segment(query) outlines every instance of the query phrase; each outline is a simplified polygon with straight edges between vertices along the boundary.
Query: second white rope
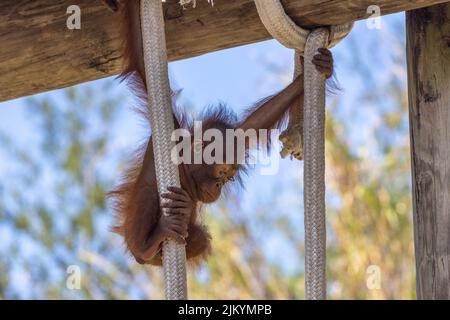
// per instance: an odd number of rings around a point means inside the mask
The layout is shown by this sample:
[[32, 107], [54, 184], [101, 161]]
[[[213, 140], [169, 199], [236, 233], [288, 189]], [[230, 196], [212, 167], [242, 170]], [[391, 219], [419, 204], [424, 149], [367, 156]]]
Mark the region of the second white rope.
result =
[[326, 300], [326, 224], [325, 201], [325, 84], [325, 76], [317, 70], [312, 61], [319, 48], [326, 46], [329, 33], [327, 28], [319, 28], [311, 32], [306, 43], [305, 54], [304, 91], [305, 89], [303, 134], [304, 140], [304, 202], [305, 248], [305, 295], [307, 300]]
[[[283, 45], [296, 50], [294, 78], [303, 72], [300, 58], [303, 54], [305, 58], [304, 83], [304, 112], [297, 112], [298, 119], [289, 119], [290, 124], [294, 129], [299, 128], [295, 124], [303, 119], [303, 146], [299, 146], [304, 154], [304, 193], [305, 237], [305, 294], [307, 299], [326, 299], [326, 230], [325, 207], [325, 151], [324, 147], [325, 137], [324, 131], [325, 125], [325, 78], [312, 63], [313, 57], [317, 52], [318, 48], [333, 46], [345, 37], [352, 29], [353, 23], [316, 29], [311, 32], [296, 25], [285, 12], [280, 0], [254, 0], [258, 12], [263, 23], [270, 34]], [[291, 151], [283, 147], [282, 156]], [[297, 133], [297, 143], [301, 144], [300, 133]]]

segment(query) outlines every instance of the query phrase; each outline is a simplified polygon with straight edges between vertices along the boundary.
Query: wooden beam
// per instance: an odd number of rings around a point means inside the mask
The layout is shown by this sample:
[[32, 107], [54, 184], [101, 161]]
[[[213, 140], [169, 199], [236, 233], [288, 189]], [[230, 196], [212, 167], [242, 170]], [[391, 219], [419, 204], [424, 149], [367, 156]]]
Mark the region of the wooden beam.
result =
[[[0, 0], [0, 101], [6, 100], [68, 86], [117, 74], [121, 66], [120, 42], [117, 32], [117, 23], [112, 14], [97, 0]], [[214, 7], [209, 6], [205, 0], [199, 0], [195, 9], [181, 11], [173, 4], [166, 6], [166, 28], [169, 60], [183, 59], [213, 51], [265, 40], [270, 38], [260, 21], [252, 0], [216, 0]], [[374, 4], [373, 0], [282, 0], [289, 15], [298, 23], [305, 26], [311, 26], [337, 24], [368, 18], [367, 8]], [[375, 2], [380, 7], [382, 15], [419, 8], [449, 1], [447, 0], [379, 0]], [[66, 26], [67, 8], [71, 5], [79, 5], [82, 15], [81, 30], [68, 30]]]
[[411, 147], [413, 194], [414, 234], [417, 276], [417, 298], [422, 299], [450, 299], [450, 4], [441, 4], [429, 8], [407, 12], [407, 46]]

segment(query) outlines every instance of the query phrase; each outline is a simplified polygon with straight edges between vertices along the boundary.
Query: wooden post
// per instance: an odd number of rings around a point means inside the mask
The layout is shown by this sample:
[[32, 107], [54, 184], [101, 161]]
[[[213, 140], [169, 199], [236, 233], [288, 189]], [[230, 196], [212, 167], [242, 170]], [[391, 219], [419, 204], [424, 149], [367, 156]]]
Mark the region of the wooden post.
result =
[[414, 229], [414, 234], [417, 276], [417, 299], [450, 299], [450, 4], [441, 4], [423, 9], [408, 12], [406, 17], [410, 124], [412, 174]]

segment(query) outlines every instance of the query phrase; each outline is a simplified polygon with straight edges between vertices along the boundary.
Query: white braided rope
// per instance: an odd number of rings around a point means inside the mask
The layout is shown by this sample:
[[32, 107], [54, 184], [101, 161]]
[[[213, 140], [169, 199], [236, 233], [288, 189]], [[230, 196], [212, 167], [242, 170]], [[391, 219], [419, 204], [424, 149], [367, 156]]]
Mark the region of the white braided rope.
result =
[[305, 53], [304, 110], [304, 125], [303, 129], [304, 145], [304, 208], [305, 242], [305, 297], [310, 300], [326, 299], [326, 225], [325, 202], [325, 148], [324, 144], [325, 138], [325, 76], [317, 70], [311, 62], [318, 49], [326, 46], [329, 33], [327, 28], [318, 28], [311, 32], [306, 43]]
[[[259, 16], [270, 35], [280, 43], [289, 48], [297, 50], [300, 55], [303, 55], [307, 38], [310, 32], [311, 31], [297, 26], [286, 13], [280, 0], [254, 0]], [[348, 35], [352, 28], [353, 23], [341, 24], [343, 25], [330, 26], [330, 32], [329, 39], [325, 47], [331, 48]]]
[[278, 41], [286, 47], [293, 49], [301, 50], [305, 47], [306, 41], [309, 31], [297, 26], [287, 15], [280, 1], [278, 0], [255, 0], [256, 7], [261, 20], [272, 37]]
[[[168, 186], [180, 186], [178, 166], [171, 161], [171, 149], [175, 146], [170, 138], [174, 128], [174, 123], [172, 111], [171, 92], [169, 83], [164, 22], [161, 0], [141, 0], [141, 24], [146, 78], [153, 145], [158, 190], [159, 194], [166, 192]], [[163, 243], [162, 249], [166, 299], [172, 300], [187, 299], [186, 270], [186, 256], [185, 247], [170, 239]]]
[[300, 57], [305, 55], [304, 94], [304, 123], [303, 127], [304, 147], [304, 186], [305, 232], [305, 295], [308, 300], [326, 299], [326, 227], [325, 204], [325, 158], [324, 153], [325, 91], [325, 78], [315, 67], [312, 63], [313, 57], [321, 47], [332, 47], [345, 37], [352, 29], [353, 23], [325, 28], [319, 28], [311, 32], [296, 25], [285, 12], [280, 0], [254, 0], [261, 20], [270, 34], [283, 45], [296, 50], [295, 61], [294, 79], [303, 72]]

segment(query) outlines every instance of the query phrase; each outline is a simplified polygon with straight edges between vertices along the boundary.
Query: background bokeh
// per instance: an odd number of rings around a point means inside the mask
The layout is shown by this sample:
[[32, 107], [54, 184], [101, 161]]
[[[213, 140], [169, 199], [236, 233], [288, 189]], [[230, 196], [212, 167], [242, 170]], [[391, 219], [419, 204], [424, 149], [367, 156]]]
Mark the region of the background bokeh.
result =
[[[112, 77], [65, 89], [0, 103], [0, 299], [151, 299], [164, 298], [161, 269], [137, 265], [126, 252], [121, 238], [108, 230], [113, 223], [113, 213], [104, 196], [118, 181], [130, 153], [147, 135], [148, 129], [132, 110], [133, 100], [125, 86]], [[365, 21], [358, 22], [349, 37], [333, 49], [341, 91], [327, 100], [327, 159], [328, 289], [330, 299], [410, 299], [415, 297], [409, 146], [407, 110], [404, 13], [383, 17], [380, 29], [370, 29]], [[190, 299], [300, 299], [304, 298], [303, 273], [303, 249], [302, 162], [280, 159], [278, 173], [264, 176], [257, 166], [246, 180], [246, 189], [233, 189], [216, 204], [205, 208], [203, 216], [213, 235], [213, 255], [201, 266], [188, 268]], [[293, 66], [292, 53], [273, 40], [222, 51], [170, 64], [172, 85], [181, 91], [179, 102], [188, 113], [196, 114], [206, 106], [224, 102], [238, 114], [254, 102], [283, 88], [291, 79]], [[82, 278], [80, 290], [70, 290], [66, 285], [68, 266], [80, 267]], [[371, 265], [381, 272], [379, 287], [369, 285]]]

